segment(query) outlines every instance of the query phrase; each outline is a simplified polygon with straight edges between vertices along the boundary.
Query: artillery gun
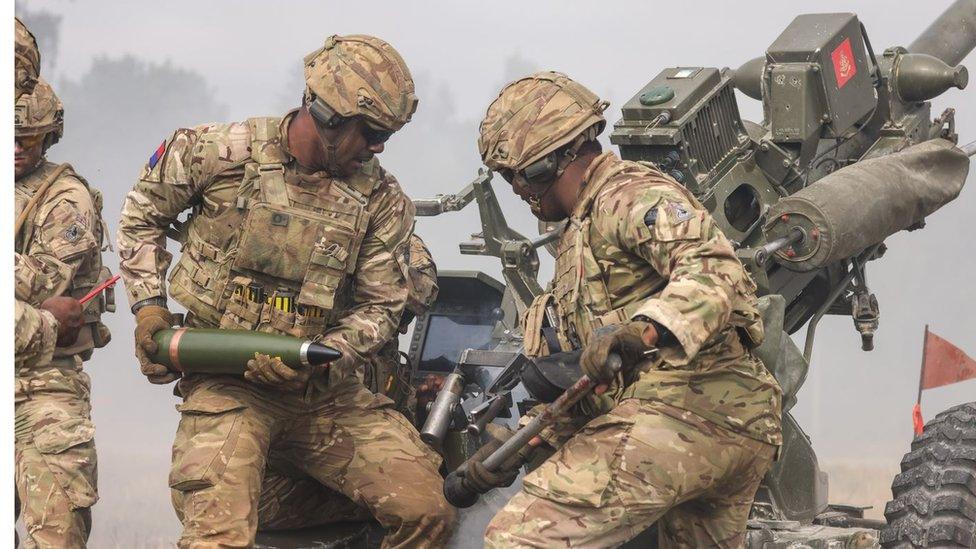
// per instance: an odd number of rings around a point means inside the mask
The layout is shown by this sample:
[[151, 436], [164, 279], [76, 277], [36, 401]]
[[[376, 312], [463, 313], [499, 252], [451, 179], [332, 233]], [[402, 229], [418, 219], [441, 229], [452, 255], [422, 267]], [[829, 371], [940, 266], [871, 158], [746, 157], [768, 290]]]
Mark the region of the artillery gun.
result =
[[[852, 14], [799, 15], [761, 56], [734, 70], [703, 67], [666, 68], [625, 103], [609, 137], [624, 159], [652, 162], [692, 191], [728, 236], [763, 295], [767, 340], [757, 352], [784, 388], [782, 453], [760, 488], [750, 517], [749, 547], [777, 547], [800, 543], [810, 547], [873, 546], [879, 538], [885, 546], [976, 546], [976, 494], [971, 483], [976, 481], [976, 462], [970, 460], [961, 480], [922, 478], [914, 469], [898, 476], [886, 516], [890, 522], [865, 519], [861, 508], [827, 503], [827, 477], [820, 469], [809, 439], [789, 413], [810, 364], [817, 325], [825, 314], [851, 315], [865, 350], [871, 350], [880, 315], [877, 300], [867, 285], [866, 265], [885, 254], [884, 239], [898, 231], [922, 228], [925, 219], [960, 193], [976, 144], [958, 147], [953, 108], [933, 116], [930, 100], [952, 88], [965, 88], [969, 74], [959, 63], [976, 45], [976, 0], [958, 0], [908, 47], [892, 47], [876, 54], [863, 24]], [[483, 231], [459, 247], [462, 253], [499, 257], [504, 284], [480, 272], [440, 271], [440, 295], [431, 312], [417, 319], [408, 353], [417, 381], [431, 374], [446, 376], [445, 386], [425, 415], [422, 438], [441, 451], [451, 469], [482, 444], [485, 423], [518, 415], [539, 401], [551, 398], [573, 378], [564, 371], [542, 371], [522, 354], [518, 315], [540, 291], [538, 249], [559, 238], [560, 226], [540, 226], [542, 235], [529, 239], [509, 227], [491, 185], [491, 172], [483, 171], [459, 193], [415, 201], [419, 216], [441, 215], [477, 203]], [[943, 485], [944, 480], [963, 489], [946, 509], [918, 503], [927, 493], [924, 483]], [[740, 118], [734, 90], [763, 102], [764, 121], [758, 124]], [[806, 340], [802, 352], [789, 336], [806, 325]], [[976, 433], [972, 404], [969, 409], [969, 439]], [[646, 546], [650, 537], [630, 542]]]

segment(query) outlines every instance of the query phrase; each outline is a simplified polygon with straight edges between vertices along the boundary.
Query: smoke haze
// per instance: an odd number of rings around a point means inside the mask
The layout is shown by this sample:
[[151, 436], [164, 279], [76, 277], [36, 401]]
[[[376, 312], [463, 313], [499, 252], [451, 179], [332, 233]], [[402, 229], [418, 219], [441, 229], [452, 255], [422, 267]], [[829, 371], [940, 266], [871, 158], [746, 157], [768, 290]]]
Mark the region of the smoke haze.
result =
[[[43, 74], [62, 98], [66, 110], [64, 139], [51, 150], [51, 160], [69, 162], [105, 195], [105, 216], [114, 239], [121, 203], [152, 151], [178, 127], [280, 114], [298, 105], [303, 86], [300, 60], [332, 33], [369, 33], [385, 38], [402, 53], [415, 77], [420, 104], [413, 121], [391, 139], [381, 159], [413, 198], [457, 191], [474, 177], [480, 164], [476, 148], [477, 126], [485, 109], [506, 82], [535, 70], [552, 69], [568, 73], [611, 102], [607, 121], [616, 122], [621, 105], [663, 68], [676, 65], [734, 67], [760, 54], [798, 13], [856, 11], [877, 50], [910, 43], [950, 2], [945, 0], [904, 4], [893, 10], [889, 2], [783, 2], [768, 0], [740, 3], [692, 1], [653, 4], [639, 1], [588, 2], [497, 0], [493, 2], [249, 2], [172, 0], [168, 2], [33, 0], [17, 2], [17, 12], [37, 36], [44, 61]], [[976, 209], [976, 192], [966, 188], [958, 199], [930, 218], [924, 230], [892, 236], [885, 257], [871, 265], [867, 277], [883, 311], [873, 353], [863, 353], [850, 317], [827, 317], [820, 327], [809, 376], [793, 412], [812, 439], [822, 461], [858, 461], [893, 470], [911, 441], [910, 411], [917, 387], [924, 325], [976, 356], [976, 317], [968, 312], [976, 303], [976, 257], [968, 239]], [[180, 527], [169, 503], [167, 480], [171, 444], [178, 420], [171, 388], [148, 385], [132, 357], [132, 318], [120, 287], [117, 313], [106, 318], [115, 339], [86, 366], [92, 378], [100, 478], [91, 547], [171, 545]], [[501, 279], [497, 260], [460, 255], [456, 244], [481, 228], [472, 209], [418, 221], [417, 230], [430, 246], [441, 269], [479, 269]], [[976, 85], [965, 91], [952, 90], [933, 102], [933, 116], [954, 105], [960, 142], [976, 140]], [[927, 417], [976, 395], [976, 380], [927, 392], [922, 403]], [[529, 210], [501, 185], [498, 194], [511, 225], [524, 234], [537, 234]], [[739, 94], [740, 109], [745, 119], [761, 121], [761, 104]], [[845, 502], [860, 503], [857, 492], [836, 484], [833, 493], [851, 497]], [[553, 266], [547, 256], [540, 279], [548, 280]], [[117, 257], [109, 252], [105, 260], [117, 273]], [[976, 66], [976, 55], [963, 62]]]

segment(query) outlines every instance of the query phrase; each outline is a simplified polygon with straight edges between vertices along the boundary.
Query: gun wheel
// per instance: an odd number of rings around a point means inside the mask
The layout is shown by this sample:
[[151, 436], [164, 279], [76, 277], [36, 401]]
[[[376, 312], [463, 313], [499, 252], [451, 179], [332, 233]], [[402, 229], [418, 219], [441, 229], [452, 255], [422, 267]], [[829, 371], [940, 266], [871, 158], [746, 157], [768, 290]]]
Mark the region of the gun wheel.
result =
[[894, 478], [892, 485], [893, 500], [886, 505], [885, 514], [888, 524], [881, 533], [882, 547], [900, 549], [929, 547], [950, 548], [976, 548], [976, 401], [951, 408], [941, 413], [925, 425], [923, 433], [912, 442], [911, 450], [901, 461], [901, 473]]

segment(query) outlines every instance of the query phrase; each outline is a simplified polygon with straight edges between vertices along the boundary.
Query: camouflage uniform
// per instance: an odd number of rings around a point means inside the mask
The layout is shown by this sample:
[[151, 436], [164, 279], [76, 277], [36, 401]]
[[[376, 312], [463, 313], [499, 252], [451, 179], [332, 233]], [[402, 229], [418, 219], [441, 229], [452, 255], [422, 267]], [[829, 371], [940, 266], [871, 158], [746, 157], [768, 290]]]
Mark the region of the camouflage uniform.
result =
[[[272, 449], [262, 486], [258, 509], [259, 531], [301, 528], [368, 519], [368, 511], [341, 494], [329, 489], [290, 464]], [[365, 384], [373, 393], [385, 395], [394, 401], [394, 407], [414, 425], [416, 421], [416, 388], [412, 385], [409, 364], [401, 359], [398, 338], [393, 338], [371, 358], [365, 369]], [[414, 233], [410, 238], [407, 262], [409, 267], [407, 303], [399, 325], [399, 333], [405, 333], [412, 319], [427, 312], [435, 299], [438, 291], [436, 268], [429, 251], [421, 238]]]
[[17, 369], [48, 363], [52, 358], [57, 338], [58, 323], [53, 314], [40, 308], [36, 308], [20, 300], [15, 300], [15, 365]]
[[[384, 394], [393, 400], [396, 408], [412, 423], [416, 423], [416, 388], [412, 385], [410, 365], [403, 360], [399, 348], [399, 338], [392, 338], [371, 360], [366, 371], [365, 384], [375, 393]], [[414, 233], [410, 239], [408, 250], [408, 299], [398, 327], [399, 334], [406, 334], [410, 322], [416, 317], [425, 314], [430, 308], [436, 298], [438, 289], [436, 266], [430, 253], [422, 239]]]
[[[706, 210], [687, 190], [651, 166], [620, 160], [609, 151], [595, 158], [583, 176], [583, 188], [559, 245], [551, 293], [538, 297], [525, 318], [540, 318], [531, 310], [554, 302], [562, 350], [591, 343], [598, 328], [646, 317], [671, 330], [676, 342], [662, 347], [656, 358], [643, 360], [626, 380], [618, 377], [604, 397], [590, 399], [591, 420], [540, 467], [525, 477], [523, 488], [492, 521], [486, 532], [487, 547], [552, 546], [606, 547], [621, 544], [658, 521], [662, 546], [740, 546], [753, 496], [781, 441], [779, 387], [748, 347], [762, 340], [762, 326], [756, 307], [755, 286]], [[483, 127], [482, 152], [492, 167], [490, 142], [483, 136], [494, 111], [514, 102], [510, 89], [490, 109]], [[545, 109], [529, 131], [545, 133]], [[538, 340], [539, 325], [525, 327], [527, 341]]]
[[[131, 303], [166, 295], [163, 278], [172, 256], [163, 247], [167, 228], [183, 210], [194, 208], [182, 230], [183, 254], [169, 277], [169, 293], [188, 309], [186, 325], [263, 331], [316, 339], [342, 350], [344, 357], [311, 379], [304, 394], [273, 390], [233, 376], [193, 375], [182, 378], [178, 388], [184, 399], [169, 480], [175, 509], [184, 526], [180, 547], [246, 547], [253, 543], [260, 512], [275, 515], [279, 499], [289, 494], [274, 479], [312, 478], [329, 498], [336, 491], [369, 511], [388, 530], [384, 547], [442, 545], [452, 532], [454, 512], [441, 495], [440, 458], [420, 441], [418, 434], [385, 396], [372, 394], [363, 384], [364, 365], [394, 334], [407, 297], [406, 256], [414, 209], [394, 178], [373, 159], [357, 174], [342, 179], [302, 169], [288, 151], [287, 131], [293, 112], [281, 119], [268, 118], [177, 130], [145, 169], [124, 203], [118, 236], [122, 271]], [[388, 65], [372, 76], [381, 81], [397, 67]], [[306, 58], [306, 67], [315, 62], [321, 50]], [[274, 515], [262, 524], [282, 525]], [[329, 38], [326, 49], [345, 39]], [[262, 498], [262, 479], [269, 483]]]
[[[18, 361], [15, 377], [15, 481], [28, 535], [26, 547], [78, 547], [86, 544], [91, 524], [90, 507], [97, 501], [94, 427], [90, 415], [90, 381], [81, 364], [91, 357], [94, 348], [106, 345], [110, 335], [98, 318], [108, 305], [101, 296], [84, 306], [86, 324], [81, 330], [77, 342], [66, 348], [57, 347], [50, 360]], [[109, 275], [101, 262], [104, 228], [101, 218], [101, 195], [67, 165], [61, 166], [42, 161], [35, 170], [15, 181], [15, 213], [18, 217], [38, 191], [43, 192], [15, 239], [15, 293], [17, 299], [37, 307], [49, 297], [67, 294], [78, 299]], [[39, 80], [33, 94], [22, 97], [16, 112], [19, 134], [37, 126], [37, 114], [60, 110], [60, 103], [44, 80]], [[60, 137], [60, 115], [56, 116], [56, 129], [43, 128]]]

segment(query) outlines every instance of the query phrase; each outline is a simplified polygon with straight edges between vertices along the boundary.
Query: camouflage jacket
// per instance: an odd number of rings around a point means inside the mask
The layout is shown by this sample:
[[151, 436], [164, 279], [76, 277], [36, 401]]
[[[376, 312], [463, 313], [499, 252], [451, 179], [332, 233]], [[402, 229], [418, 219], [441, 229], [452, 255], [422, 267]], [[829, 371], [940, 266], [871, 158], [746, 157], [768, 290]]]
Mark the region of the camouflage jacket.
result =
[[164, 279], [172, 257], [164, 245], [167, 231], [181, 213], [191, 208], [190, 218], [181, 226], [182, 255], [169, 277], [169, 294], [187, 308], [189, 325], [266, 331], [319, 339], [342, 350], [345, 357], [329, 367], [329, 384], [350, 374], [362, 377], [365, 360], [394, 336], [407, 298], [407, 248], [415, 209], [394, 178], [372, 160], [355, 176], [336, 180], [324, 172], [307, 173], [289, 153], [286, 139], [290, 114], [283, 119], [267, 118], [178, 129], [151, 159], [124, 203], [118, 235], [120, 266], [131, 303], [167, 294]]
[[661, 346], [658, 358], [643, 365], [636, 379], [616, 390], [617, 398], [635, 397], [663, 402], [697, 414], [721, 426], [771, 444], [780, 444], [780, 390], [775, 380], [746, 347], [760, 343], [763, 335], [753, 282], [736, 257], [733, 248], [702, 205], [687, 190], [652, 167], [619, 159], [609, 151], [594, 160], [584, 176], [585, 185], [558, 248], [552, 294], [559, 320], [559, 334], [564, 346], [586, 345], [599, 327], [624, 322], [637, 317], [648, 317], [673, 332], [675, 344]]
[[17, 369], [31, 367], [48, 363], [51, 359], [56, 344], [58, 326], [56, 318], [50, 312], [37, 308], [18, 299], [15, 303], [15, 365]]
[[[109, 275], [102, 263], [101, 254], [105, 229], [101, 216], [101, 195], [69, 167], [56, 177], [15, 237], [15, 298], [37, 307], [47, 298], [60, 295], [69, 295], [79, 299]], [[87, 325], [81, 331], [77, 342], [68, 348], [55, 349], [54, 357], [66, 357], [78, 355], [87, 360], [93, 348], [105, 346], [110, 337], [106, 327], [100, 322], [100, 314], [110, 305], [102, 295], [86, 304], [84, 311]], [[39, 188], [56, 173], [58, 165], [43, 161], [37, 169], [15, 182], [15, 216], [19, 216]]]

